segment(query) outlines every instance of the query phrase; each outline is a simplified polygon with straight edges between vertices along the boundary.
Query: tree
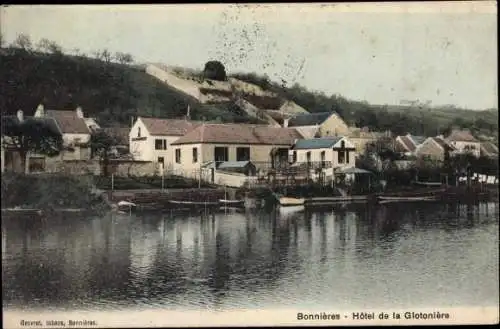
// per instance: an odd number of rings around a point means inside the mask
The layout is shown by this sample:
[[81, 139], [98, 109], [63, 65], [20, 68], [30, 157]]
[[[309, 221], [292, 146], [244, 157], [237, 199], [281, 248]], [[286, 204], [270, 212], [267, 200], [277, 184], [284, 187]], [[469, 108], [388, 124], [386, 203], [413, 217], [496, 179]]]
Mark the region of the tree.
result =
[[227, 79], [226, 71], [224, 65], [219, 61], [208, 61], [205, 65], [203, 73], [205, 79], [215, 80], [222, 81], [226, 81]]
[[112, 156], [112, 151], [114, 146], [118, 145], [118, 140], [116, 136], [112, 135], [101, 129], [91, 132], [90, 142], [91, 156], [92, 158], [96, 157], [99, 159], [101, 167], [101, 171], [104, 176], [108, 176], [108, 168], [109, 160]]
[[8, 148], [19, 154], [21, 159], [21, 163], [24, 169], [25, 173], [28, 173], [27, 158], [31, 152], [44, 155], [51, 157], [58, 155], [63, 148], [63, 142], [61, 134], [47, 121], [33, 118], [20, 121], [16, 118], [9, 116], [2, 116], [2, 147]]
[[55, 54], [62, 54], [62, 47], [60, 46], [55, 42], [45, 38], [43, 38], [38, 42], [37, 47], [40, 51]]
[[120, 52], [116, 52], [115, 55], [116, 60], [120, 63], [123, 64], [129, 64], [134, 62], [133, 58], [131, 54], [127, 53]]
[[17, 48], [19, 48], [26, 51], [31, 51], [32, 49], [32, 43], [30, 37], [24, 34], [19, 34], [12, 44], [12, 47]]

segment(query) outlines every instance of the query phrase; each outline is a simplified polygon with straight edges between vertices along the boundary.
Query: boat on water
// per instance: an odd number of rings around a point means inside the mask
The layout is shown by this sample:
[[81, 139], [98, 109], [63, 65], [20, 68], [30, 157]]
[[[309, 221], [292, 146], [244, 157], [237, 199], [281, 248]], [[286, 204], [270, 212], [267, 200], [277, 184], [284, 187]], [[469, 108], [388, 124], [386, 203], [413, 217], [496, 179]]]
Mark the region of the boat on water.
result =
[[410, 202], [431, 201], [435, 201], [438, 199], [434, 196], [421, 196], [409, 197], [399, 196], [401, 197], [395, 196], [379, 196], [378, 199], [380, 203], [397, 202]]
[[245, 203], [244, 200], [236, 200], [220, 199], [219, 202], [222, 207], [226, 206], [229, 207], [244, 207]]
[[135, 203], [128, 201], [122, 200], [117, 203], [118, 211], [121, 212], [130, 212], [137, 209], [137, 205]]
[[279, 210], [280, 214], [284, 215], [293, 213], [305, 210], [305, 199], [303, 198], [281, 197], [280, 196], [278, 200], [279, 206]]

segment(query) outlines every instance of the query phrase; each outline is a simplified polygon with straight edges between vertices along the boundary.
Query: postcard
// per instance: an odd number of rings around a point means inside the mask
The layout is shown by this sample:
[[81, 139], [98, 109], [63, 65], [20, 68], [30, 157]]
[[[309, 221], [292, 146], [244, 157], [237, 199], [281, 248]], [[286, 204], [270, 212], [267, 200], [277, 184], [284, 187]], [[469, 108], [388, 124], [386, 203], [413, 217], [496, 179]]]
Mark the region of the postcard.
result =
[[338, 3], [79, 5], [12, 5], [0, 7], [0, 78], [2, 203], [2, 273], [3, 327], [8, 328], [56, 328], [403, 325], [491, 324], [499, 321], [499, 268], [497, 6], [493, 1]]

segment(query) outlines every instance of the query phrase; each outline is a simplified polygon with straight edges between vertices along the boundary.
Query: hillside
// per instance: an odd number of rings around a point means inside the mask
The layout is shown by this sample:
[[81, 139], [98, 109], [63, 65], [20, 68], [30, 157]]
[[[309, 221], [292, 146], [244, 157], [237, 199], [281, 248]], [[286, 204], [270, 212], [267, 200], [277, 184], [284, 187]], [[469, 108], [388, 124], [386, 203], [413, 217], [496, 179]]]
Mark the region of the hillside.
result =
[[3, 114], [12, 114], [22, 108], [28, 115], [33, 113], [38, 104], [43, 103], [46, 108], [73, 109], [78, 105], [82, 107], [86, 115], [96, 117], [101, 124], [112, 123], [130, 124], [131, 116], [151, 116], [169, 118], [176, 118], [184, 116], [190, 104], [191, 119], [224, 122], [252, 122], [257, 123], [261, 121], [248, 117], [246, 113], [230, 102], [219, 104], [201, 104], [196, 100], [170, 88], [149, 75], [140, 67], [125, 65], [84, 57], [25, 52], [20, 50], [2, 50], [0, 54], [0, 71], [2, 78], [0, 82], [0, 107]]
[[[467, 127], [477, 134], [494, 135], [498, 140], [498, 110], [472, 111], [450, 107], [432, 107], [372, 105], [366, 102], [352, 101], [338, 95], [327, 96], [323, 93], [312, 92], [297, 84], [291, 87], [286, 87], [254, 73], [229, 73], [230, 94], [214, 102], [209, 96], [202, 100], [195, 94], [191, 95], [174, 88], [163, 80], [146, 73], [147, 65], [127, 65], [85, 57], [60, 54], [45, 54], [13, 49], [0, 49], [0, 91], [0, 107], [3, 114], [12, 114], [22, 108], [28, 115], [33, 113], [38, 104], [43, 103], [46, 108], [73, 109], [79, 104], [87, 115], [96, 117], [103, 126], [114, 123], [129, 124], [132, 116], [150, 116], [168, 118], [182, 118], [190, 105], [192, 119], [208, 121], [262, 123], [267, 119], [260, 120], [250, 115], [252, 111], [273, 109], [280, 106], [276, 101], [292, 103], [298, 111], [321, 112], [333, 110], [340, 114], [348, 124], [377, 131], [391, 130], [396, 134], [434, 135], [443, 132], [453, 126]], [[199, 73], [195, 70], [184, 69], [185, 75], [179, 74], [180, 68], [173, 68], [177, 76], [185, 80], [194, 80]], [[208, 94], [215, 88], [213, 83], [197, 82], [202, 88], [197, 89]], [[244, 108], [244, 102], [255, 104], [254, 109]], [[240, 101], [235, 100], [234, 92], [241, 97]]]

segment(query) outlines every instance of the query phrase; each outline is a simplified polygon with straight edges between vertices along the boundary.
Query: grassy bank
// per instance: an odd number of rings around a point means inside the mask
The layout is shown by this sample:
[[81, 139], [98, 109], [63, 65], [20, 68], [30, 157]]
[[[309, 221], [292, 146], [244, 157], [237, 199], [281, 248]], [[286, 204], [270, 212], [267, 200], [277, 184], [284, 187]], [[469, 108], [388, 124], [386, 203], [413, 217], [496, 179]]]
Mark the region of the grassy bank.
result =
[[25, 208], [50, 209], [75, 208], [83, 208], [88, 209], [98, 207], [103, 205], [102, 201], [94, 194], [92, 194], [92, 188], [93, 182], [91, 177], [81, 176], [73, 176], [61, 174], [28, 175], [20, 174], [10, 174], [2, 174], [2, 183], [1, 198], [2, 208], [20, 207]]

